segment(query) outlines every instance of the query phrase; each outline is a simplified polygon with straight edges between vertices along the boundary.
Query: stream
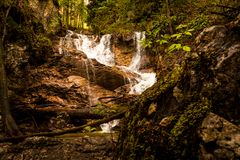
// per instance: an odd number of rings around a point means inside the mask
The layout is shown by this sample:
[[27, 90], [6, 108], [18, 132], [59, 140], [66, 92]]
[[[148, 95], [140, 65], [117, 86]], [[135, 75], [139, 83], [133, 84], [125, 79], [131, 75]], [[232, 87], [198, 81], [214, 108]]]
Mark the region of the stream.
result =
[[[86, 73], [89, 81], [89, 70], [87, 65], [91, 65], [91, 60], [95, 59], [98, 62], [106, 66], [118, 68], [120, 70], [128, 74], [131, 73], [131, 78], [127, 77], [130, 83], [130, 89], [129, 94], [134, 94], [138, 95], [145, 91], [145, 90], [153, 85], [156, 81], [156, 73], [152, 72], [143, 72], [139, 69], [142, 62], [142, 57], [145, 53], [145, 49], [141, 46], [141, 42], [145, 37], [145, 32], [135, 32], [132, 36], [134, 43], [135, 48], [132, 57], [131, 63], [127, 66], [122, 66], [116, 65], [115, 60], [115, 54], [110, 47], [112, 46], [111, 42], [112, 34], [107, 34], [100, 37], [93, 35], [89, 35], [79, 34], [72, 31], [68, 30], [66, 36], [61, 38], [59, 44], [59, 54], [67, 54], [67, 50], [64, 50], [63, 47], [69, 48], [73, 48], [84, 53], [88, 59], [89, 63], [85, 63], [86, 67]], [[104, 132], [111, 132], [111, 128], [117, 125], [120, 121], [116, 120], [100, 126]], [[94, 66], [92, 64], [91, 68]], [[91, 103], [91, 100], [88, 101]], [[89, 90], [90, 93], [90, 89]]]

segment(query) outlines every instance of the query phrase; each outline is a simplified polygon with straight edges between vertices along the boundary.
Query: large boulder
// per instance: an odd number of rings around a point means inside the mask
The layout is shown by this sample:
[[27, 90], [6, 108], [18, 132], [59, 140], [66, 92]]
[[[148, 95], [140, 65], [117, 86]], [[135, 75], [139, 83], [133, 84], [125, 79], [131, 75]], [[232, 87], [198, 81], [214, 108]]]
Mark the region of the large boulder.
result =
[[235, 125], [223, 118], [213, 113], [210, 113], [203, 121], [200, 127], [198, 132], [202, 142], [201, 141], [200, 150], [200, 155], [202, 159], [219, 159], [217, 160], [226, 159], [236, 159], [240, 158], [240, 127]]
[[[204, 82], [200, 93], [204, 96], [208, 96], [212, 101], [214, 108], [214, 112], [230, 120], [238, 120], [240, 117], [240, 108], [238, 107], [240, 104], [240, 54], [240, 37], [239, 30], [231, 30], [223, 25], [218, 25], [206, 29], [197, 37], [196, 41], [198, 45], [197, 48], [199, 54], [202, 54], [199, 56], [205, 57], [205, 63], [209, 70], [207, 71], [209, 76], [209, 80]], [[196, 86], [194, 82], [193, 80], [191, 85]]]
[[67, 64], [68, 65], [72, 66], [72, 67], [69, 71], [70, 76], [71, 75], [75, 75], [83, 77], [92, 82], [95, 83], [104, 88], [112, 91], [119, 87], [129, 83], [129, 81], [127, 77], [127, 74], [120, 70], [119, 68], [106, 66], [94, 60], [87, 59], [83, 57], [65, 56], [60, 60], [61, 65]]

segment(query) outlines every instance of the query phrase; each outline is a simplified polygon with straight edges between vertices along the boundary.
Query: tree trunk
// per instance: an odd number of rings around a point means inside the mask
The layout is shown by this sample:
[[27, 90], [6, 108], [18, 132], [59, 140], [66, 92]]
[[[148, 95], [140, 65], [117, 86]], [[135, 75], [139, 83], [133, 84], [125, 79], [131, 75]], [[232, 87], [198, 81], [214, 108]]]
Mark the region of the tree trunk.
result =
[[166, 0], [166, 6], [167, 12], [167, 16], [169, 24], [168, 23], [169, 27], [169, 30], [170, 34], [173, 34], [173, 30], [171, 16], [170, 5], [170, 1], [168, 0]]
[[10, 110], [10, 108], [8, 100], [8, 96], [7, 79], [4, 64], [4, 53], [3, 42], [1, 38], [0, 40], [0, 104], [1, 108], [2, 116], [3, 123], [5, 127], [5, 132], [10, 135], [12, 136], [16, 135], [20, 135], [21, 134], [15, 122], [15, 121], [12, 116]]
[[66, 7], [67, 7], [66, 10], [66, 25], [67, 29], [69, 26], [69, 22], [70, 12], [69, 14], [70, 10], [69, 8], [70, 8], [69, 4], [70, 6], [69, 2], [70, 4], [69, 0], [68, 1], [68, 3]]
[[16, 135], [20, 135], [21, 133], [18, 128], [11, 114], [8, 99], [8, 95], [7, 78], [5, 70], [4, 61], [4, 48], [3, 46], [4, 40], [6, 33], [6, 19], [11, 8], [11, 6], [9, 6], [8, 9], [5, 10], [1, 8], [2, 10], [0, 14], [0, 21], [2, 22], [0, 25], [0, 36], [1, 34], [0, 43], [0, 107], [2, 116], [2, 120], [4, 125], [5, 132], [10, 135], [12, 136]]

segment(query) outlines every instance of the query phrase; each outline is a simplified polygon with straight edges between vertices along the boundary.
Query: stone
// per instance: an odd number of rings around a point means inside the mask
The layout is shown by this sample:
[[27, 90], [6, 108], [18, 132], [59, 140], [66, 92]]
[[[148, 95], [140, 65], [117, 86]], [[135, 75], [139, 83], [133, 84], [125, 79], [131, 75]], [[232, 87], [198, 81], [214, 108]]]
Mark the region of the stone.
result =
[[213, 113], [210, 113], [203, 121], [200, 127], [198, 132], [199, 136], [203, 143], [203, 146], [206, 148], [207, 154], [211, 154], [215, 156], [216, 159], [230, 159], [239, 158], [240, 156], [239, 152], [240, 140], [240, 127], [235, 125], [223, 118]]
[[[204, 29], [195, 40], [197, 48], [197, 52], [199, 53], [198, 59], [200, 57], [205, 57], [204, 64], [206, 66], [201, 66], [202, 68], [206, 67], [208, 68], [207, 72], [210, 79], [207, 81], [203, 82], [203, 86], [201, 89], [201, 95], [204, 96], [211, 97], [213, 105], [217, 114], [231, 121], [237, 121], [240, 117], [240, 107], [236, 107], [240, 105], [240, 64], [240, 39], [239, 32], [234, 29], [228, 28], [224, 25], [217, 25]], [[196, 80], [198, 75], [198, 71], [194, 71], [196, 72], [191, 73], [191, 88], [196, 88], [200, 84]]]
[[78, 59], [71, 56], [66, 56], [68, 57], [63, 57], [60, 61], [61, 64], [67, 64], [73, 67], [70, 69], [68, 75], [74, 75], [83, 77], [90, 81], [95, 83], [104, 88], [112, 91], [119, 87], [129, 83], [129, 81], [126, 74], [122, 71], [116, 67], [109, 67], [101, 64], [95, 60], [89, 60], [82, 58]]
[[217, 159], [234, 159], [234, 152], [228, 150], [224, 148], [222, 149], [218, 149], [214, 150], [214, 154]]

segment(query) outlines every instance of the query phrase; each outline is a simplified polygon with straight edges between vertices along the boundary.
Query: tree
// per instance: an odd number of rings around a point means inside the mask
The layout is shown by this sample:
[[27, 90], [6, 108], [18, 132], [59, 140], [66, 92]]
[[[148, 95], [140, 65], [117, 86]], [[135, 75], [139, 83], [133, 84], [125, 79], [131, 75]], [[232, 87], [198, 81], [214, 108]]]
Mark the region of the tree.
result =
[[5, 52], [4, 47], [4, 40], [6, 32], [6, 20], [9, 12], [11, 8], [11, 5], [15, 2], [10, 0], [8, 1], [0, 2], [0, 10], [1, 8], [0, 15], [0, 21], [2, 22], [0, 26], [0, 36], [1, 34], [0, 43], [0, 107], [2, 114], [2, 120], [5, 128], [5, 132], [11, 136], [20, 135], [21, 133], [19, 130], [17, 125], [11, 114], [10, 107], [8, 99], [8, 91], [7, 78], [5, 70], [4, 61]]
[[173, 34], [173, 30], [171, 16], [170, 5], [170, 1], [168, 0], [166, 0], [166, 7], [167, 13], [167, 17], [169, 21], [169, 31], [172, 35]]
[[60, 7], [61, 15], [61, 23], [67, 28], [71, 27], [83, 29], [84, 27], [84, 22], [86, 21], [87, 13], [87, 9], [85, 5], [83, 0], [76, 0], [78, 1], [72, 0], [59, 0], [58, 3]]

